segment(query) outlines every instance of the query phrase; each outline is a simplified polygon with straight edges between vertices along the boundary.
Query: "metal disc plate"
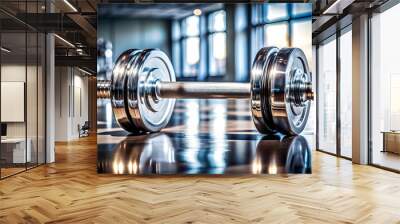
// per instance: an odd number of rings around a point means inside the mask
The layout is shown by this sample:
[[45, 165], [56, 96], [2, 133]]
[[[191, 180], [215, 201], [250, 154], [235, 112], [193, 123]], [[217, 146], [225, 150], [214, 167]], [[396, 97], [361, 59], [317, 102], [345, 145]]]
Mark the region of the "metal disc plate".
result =
[[251, 109], [254, 123], [257, 129], [261, 133], [268, 134], [276, 132], [274, 127], [272, 118], [270, 108], [268, 85], [268, 77], [271, 70], [272, 65], [278, 51], [278, 48], [274, 47], [267, 47], [259, 50], [253, 62], [250, 81], [251, 85]]
[[273, 67], [273, 71], [270, 75], [270, 90], [271, 97], [270, 97], [272, 117], [277, 130], [283, 133], [294, 135], [301, 133], [305, 127], [308, 118], [311, 102], [307, 101], [300, 105], [297, 104], [291, 100], [293, 92], [291, 92], [294, 80], [300, 78], [305, 82], [311, 82], [311, 76], [306, 58], [302, 50], [295, 48], [281, 48], [277, 55]]
[[124, 52], [120, 55], [116, 61], [112, 74], [111, 79], [111, 91], [110, 95], [111, 97], [111, 103], [114, 115], [116, 120], [120, 127], [128, 131], [132, 132], [137, 129], [137, 128], [132, 121], [132, 119], [126, 107], [126, 89], [127, 75], [126, 71], [132, 59], [141, 51], [136, 49], [129, 49]]
[[163, 128], [168, 124], [174, 108], [175, 103], [175, 99], [161, 99], [154, 95], [154, 89], [159, 81], [175, 82], [175, 75], [172, 64], [166, 54], [159, 50], [155, 49], [146, 49], [139, 53], [128, 72], [128, 78], [127, 85], [128, 95], [127, 99], [129, 112], [133, 119], [135, 126], [139, 127], [142, 131], [155, 132]]

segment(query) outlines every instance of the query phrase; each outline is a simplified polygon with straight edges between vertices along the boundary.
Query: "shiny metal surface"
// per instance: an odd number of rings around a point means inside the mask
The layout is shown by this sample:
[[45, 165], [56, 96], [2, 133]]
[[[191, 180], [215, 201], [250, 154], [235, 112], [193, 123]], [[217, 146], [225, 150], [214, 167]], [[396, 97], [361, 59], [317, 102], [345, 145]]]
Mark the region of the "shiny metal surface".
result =
[[111, 86], [105, 81], [98, 86], [98, 95], [102, 98], [111, 96], [114, 114], [121, 127], [130, 132], [157, 132], [166, 126], [171, 116], [176, 98], [230, 98], [234, 99], [251, 97], [250, 104], [254, 123], [258, 131], [265, 134], [270, 134], [278, 131], [285, 134], [294, 135], [301, 133], [306, 124], [310, 107], [310, 102], [313, 98], [311, 76], [304, 53], [299, 48], [284, 48], [268, 47], [260, 50], [257, 54], [252, 67], [250, 83], [182, 82], [175, 82], [175, 74], [169, 58], [161, 51], [157, 49], [129, 50], [123, 53], [118, 59], [113, 71]]
[[271, 113], [276, 129], [282, 133], [294, 135], [301, 133], [306, 125], [313, 96], [311, 85], [311, 75], [306, 58], [302, 50], [295, 48], [281, 48], [277, 54], [269, 78], [270, 102]]
[[111, 97], [110, 90], [111, 92], [111, 81], [109, 80], [97, 80], [97, 98], [102, 99], [107, 99]]
[[250, 81], [251, 85], [251, 111], [253, 116], [253, 120], [255, 125], [257, 129], [260, 133], [268, 134], [275, 133], [276, 129], [273, 122], [270, 106], [270, 98], [268, 80], [269, 74], [274, 71], [271, 71], [272, 65], [277, 54], [279, 49], [275, 47], [267, 47], [259, 50], [253, 62]]
[[122, 141], [109, 150], [100, 146], [98, 154], [98, 173], [104, 173], [146, 175], [155, 174], [272, 174], [311, 173], [311, 153], [306, 140], [301, 136], [290, 137], [274, 136], [265, 136], [258, 140], [255, 147], [248, 147], [244, 158], [236, 157], [245, 149], [240, 147], [247, 146], [236, 142], [229, 143], [229, 147], [222, 150], [217, 148], [211, 148], [205, 145], [201, 148], [181, 148], [179, 142], [165, 134], [156, 133], [134, 141], [127, 139]]
[[203, 100], [178, 100], [171, 122], [162, 133], [131, 135], [121, 129], [99, 129], [97, 142], [98, 146], [98, 162], [97, 167], [99, 173], [144, 175], [163, 174], [229, 174], [233, 175], [252, 174], [276, 174], [299, 173], [311, 173], [311, 165], [310, 140], [313, 136], [285, 136], [280, 134], [268, 135], [260, 135], [252, 125], [252, 119], [248, 111], [249, 100]]
[[127, 100], [127, 96], [126, 92], [127, 88], [127, 79], [128, 77], [127, 72], [127, 68], [131, 66], [132, 60], [134, 60], [136, 55], [142, 51], [135, 49], [129, 49], [121, 54], [116, 61], [112, 74], [111, 79], [111, 90], [110, 92], [112, 109], [116, 120], [119, 125], [126, 130], [129, 130], [133, 132], [138, 131], [138, 127], [133, 123], [131, 115], [127, 109], [126, 104]]
[[176, 98], [187, 99], [191, 98], [195, 99], [220, 98], [250, 98], [250, 83], [224, 82], [159, 82], [156, 86], [156, 95], [161, 98]]
[[167, 55], [161, 51], [156, 49], [147, 49], [140, 52], [135, 59], [131, 67], [127, 68], [127, 85], [126, 89], [127, 93], [127, 109], [132, 116], [133, 123], [141, 130], [148, 132], [156, 132], [162, 129], [168, 124], [174, 108], [175, 103], [175, 99], [163, 99], [157, 98], [152, 94], [152, 90], [155, 84], [162, 81], [175, 82], [175, 74], [171, 63]]

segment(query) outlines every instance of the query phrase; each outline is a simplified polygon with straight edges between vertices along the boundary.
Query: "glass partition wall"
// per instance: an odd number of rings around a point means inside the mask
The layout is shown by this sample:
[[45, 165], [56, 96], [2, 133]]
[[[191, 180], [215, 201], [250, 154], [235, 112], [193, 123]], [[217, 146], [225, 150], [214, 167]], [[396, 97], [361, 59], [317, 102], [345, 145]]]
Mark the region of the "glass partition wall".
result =
[[317, 47], [317, 126], [317, 150], [349, 159], [352, 157], [352, 65], [352, 27], [349, 25], [332, 36], [321, 42]]
[[370, 128], [370, 163], [377, 166], [400, 172], [400, 101], [398, 96], [400, 95], [400, 70], [398, 56], [400, 49], [400, 45], [399, 41], [400, 35], [397, 29], [393, 28], [398, 26], [398, 21], [400, 21], [400, 3], [382, 12], [374, 14], [371, 19], [371, 49], [370, 53], [371, 57], [370, 98], [370, 119], [371, 123]]
[[45, 163], [45, 52], [45, 35], [22, 21], [26, 20], [26, 12], [35, 13], [42, 9], [39, 1], [32, 2], [20, 1], [13, 6], [12, 3], [0, 3], [0, 5], [5, 4], [9, 7], [13, 7], [20, 11], [15, 16], [4, 11], [0, 11], [0, 45], [1, 49], [0, 64], [0, 79], [1, 83], [0, 100], [1, 141], [0, 148], [0, 178], [4, 178], [37, 166], [41, 164]]

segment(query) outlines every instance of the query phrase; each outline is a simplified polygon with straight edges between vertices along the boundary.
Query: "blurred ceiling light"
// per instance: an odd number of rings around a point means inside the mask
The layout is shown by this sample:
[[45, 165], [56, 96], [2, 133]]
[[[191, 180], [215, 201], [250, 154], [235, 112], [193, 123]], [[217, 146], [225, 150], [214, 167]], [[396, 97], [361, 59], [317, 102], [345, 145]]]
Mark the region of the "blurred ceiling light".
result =
[[78, 54], [79, 55], [83, 55], [83, 50], [81, 48], [77, 48], [76, 51]]
[[53, 35], [63, 42], [69, 46], [73, 48], [75, 48], [75, 45], [68, 41], [62, 37], [56, 34]]
[[1, 51], [3, 51], [7, 53], [10, 53], [12, 51], [4, 47], [1, 47], [1, 49], [0, 47]]
[[199, 8], [193, 10], [193, 14], [197, 16], [200, 16], [202, 13], [201, 9], [197, 9]]
[[64, 3], [68, 5], [74, 12], [78, 12], [78, 11], [68, 0], [64, 0]]

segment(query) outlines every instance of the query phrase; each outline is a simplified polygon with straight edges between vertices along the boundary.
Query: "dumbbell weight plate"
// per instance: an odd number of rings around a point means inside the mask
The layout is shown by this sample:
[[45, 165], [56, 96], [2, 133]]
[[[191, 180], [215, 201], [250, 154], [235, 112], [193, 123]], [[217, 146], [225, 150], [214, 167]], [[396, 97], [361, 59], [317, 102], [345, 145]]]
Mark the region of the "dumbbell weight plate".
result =
[[272, 71], [269, 76], [270, 94], [270, 103], [272, 116], [276, 129], [280, 132], [287, 134], [296, 135], [301, 133], [305, 127], [311, 105], [311, 101], [306, 101], [300, 105], [291, 99], [291, 94], [293, 83], [296, 79], [301, 79], [305, 82], [311, 82], [311, 76], [306, 58], [304, 54], [300, 49], [294, 48], [282, 48], [278, 52], [272, 67]]
[[251, 77], [250, 81], [251, 85], [251, 109], [254, 123], [257, 129], [260, 133], [267, 134], [276, 133], [272, 118], [270, 107], [268, 85], [268, 77], [271, 72], [271, 68], [279, 49], [275, 47], [266, 47], [259, 50], [253, 62], [251, 73]]
[[110, 92], [111, 99], [111, 103], [114, 115], [116, 120], [121, 127], [126, 130], [133, 130], [131, 131], [137, 130], [127, 109], [125, 106], [126, 104], [126, 89], [127, 77], [126, 70], [130, 65], [135, 55], [141, 52], [141, 50], [133, 49], [129, 49], [124, 52], [119, 56], [113, 69], [111, 80], [111, 94]]
[[127, 86], [127, 107], [130, 115], [131, 114], [133, 123], [142, 131], [151, 132], [156, 132], [163, 128], [168, 124], [174, 108], [175, 103], [175, 99], [162, 99], [154, 95], [154, 89], [158, 82], [162, 81], [169, 82], [175, 82], [175, 75], [172, 64], [167, 55], [158, 49], [145, 49], [135, 56], [132, 66], [127, 72], [128, 73]]

